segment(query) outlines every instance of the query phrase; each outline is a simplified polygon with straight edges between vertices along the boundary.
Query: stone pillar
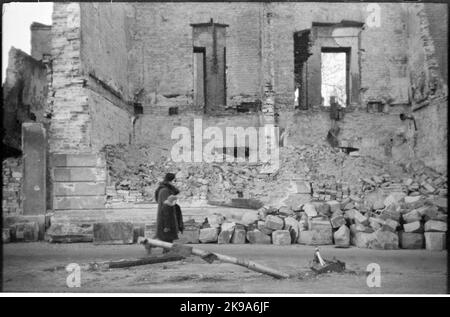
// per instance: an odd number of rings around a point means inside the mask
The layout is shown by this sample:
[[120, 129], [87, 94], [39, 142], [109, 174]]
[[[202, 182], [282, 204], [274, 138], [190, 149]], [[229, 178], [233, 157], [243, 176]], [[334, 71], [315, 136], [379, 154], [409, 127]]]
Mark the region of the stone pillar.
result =
[[46, 211], [46, 149], [47, 145], [46, 132], [42, 123], [27, 122], [22, 124], [22, 141], [23, 163], [23, 169], [24, 173], [23, 178], [23, 215], [44, 215]]

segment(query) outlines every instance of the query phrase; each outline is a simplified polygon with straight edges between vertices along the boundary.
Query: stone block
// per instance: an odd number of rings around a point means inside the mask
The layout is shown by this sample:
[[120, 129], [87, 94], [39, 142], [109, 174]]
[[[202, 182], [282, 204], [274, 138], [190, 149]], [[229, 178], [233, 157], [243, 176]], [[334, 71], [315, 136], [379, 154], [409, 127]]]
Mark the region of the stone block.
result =
[[379, 229], [385, 224], [384, 220], [378, 218], [372, 217], [370, 217], [369, 220], [369, 226], [375, 231]]
[[291, 236], [291, 241], [292, 243], [296, 243], [298, 239], [300, 230], [300, 225], [298, 221], [292, 217], [288, 217], [284, 219], [284, 223], [285, 223], [283, 230], [287, 230], [290, 232]]
[[406, 223], [403, 225], [403, 229], [405, 233], [422, 233], [423, 231], [423, 227], [420, 221], [414, 221], [416, 222]]
[[91, 167], [95, 166], [98, 167], [102, 167], [106, 166], [106, 162], [105, 158], [101, 155], [91, 154], [53, 154], [52, 157], [52, 166], [57, 167]]
[[390, 231], [387, 231], [379, 229], [373, 233], [375, 239], [370, 242], [369, 247], [369, 248], [374, 249], [381, 249], [385, 250], [398, 249], [399, 245], [399, 243], [398, 234]]
[[64, 197], [54, 197], [53, 206], [54, 210], [60, 210], [81, 209], [101, 209], [105, 208], [106, 201], [105, 196], [68, 196]]
[[268, 235], [267, 235], [256, 229], [255, 230], [249, 231], [247, 233], [247, 240], [252, 244], [271, 244], [271, 237]]
[[330, 219], [332, 227], [335, 228], [340, 228], [341, 226], [346, 224], [346, 222], [345, 218], [341, 215], [337, 215], [335, 216], [334, 216]]
[[218, 241], [218, 237], [219, 231], [217, 228], [203, 228], [205, 229], [200, 229], [199, 240], [202, 243], [214, 243]]
[[245, 225], [249, 225], [256, 222], [260, 218], [257, 210], [253, 211], [248, 211], [244, 213], [242, 217], [240, 222]]
[[446, 233], [442, 232], [426, 232], [424, 233], [425, 239], [425, 245], [427, 250], [437, 251], [441, 251], [446, 249]]
[[54, 194], [57, 196], [83, 196], [102, 195], [106, 195], [106, 182], [56, 182], [53, 184]]
[[179, 239], [177, 240], [179, 243], [186, 244], [195, 244], [199, 243], [199, 238], [200, 230], [198, 229], [186, 230], [186, 228], [183, 232], [178, 234]]
[[46, 234], [46, 240], [52, 243], [68, 243], [89, 242], [93, 242], [93, 225], [85, 224], [81, 224], [79, 225], [71, 223], [54, 223], [47, 229]]
[[272, 233], [272, 240], [273, 244], [278, 245], [287, 245], [291, 244], [291, 235], [289, 231], [287, 230], [277, 230]]
[[226, 231], [221, 231], [218, 236], [218, 244], [228, 244], [231, 242], [231, 238], [233, 234], [234, 230], [224, 230]]
[[94, 167], [90, 168], [82, 167], [72, 167], [70, 168], [54, 168], [53, 173], [53, 180], [56, 182], [97, 182], [106, 181], [106, 168], [100, 168]]
[[265, 221], [258, 221], [257, 224], [257, 229], [261, 231], [262, 232], [267, 235], [271, 235], [274, 230], [270, 229], [265, 226]]
[[407, 223], [415, 222], [417, 221], [421, 221], [422, 217], [420, 213], [415, 209], [416, 210], [411, 210], [411, 211], [407, 213], [402, 215], [403, 220]]
[[442, 221], [430, 220], [425, 223], [425, 231], [428, 232], [446, 232], [447, 230], [447, 223]]
[[400, 224], [396, 221], [392, 219], [388, 219], [390, 218], [386, 219], [385, 220], [384, 225], [387, 226], [391, 228], [393, 232], [395, 232], [397, 228], [399, 225]]
[[424, 234], [422, 233], [409, 233], [401, 231], [400, 230], [399, 235], [400, 247], [403, 249], [423, 249], [424, 247]]
[[9, 228], [3, 228], [2, 231], [2, 242], [5, 243], [9, 243], [11, 241], [10, 230]]
[[355, 223], [359, 223], [364, 225], [368, 225], [369, 223], [368, 218], [360, 213], [358, 210], [355, 210], [354, 213], [354, 217]]
[[351, 244], [359, 248], [369, 248], [372, 242], [376, 239], [373, 233], [357, 232], [355, 232], [351, 237]]
[[335, 200], [333, 200], [326, 202], [330, 207], [330, 212], [333, 213], [340, 210], [341, 208], [340, 204], [339, 202]]
[[448, 199], [444, 197], [436, 197], [438, 198], [431, 199], [430, 202], [440, 210], [446, 213], [447, 213], [448, 207]]
[[94, 244], [132, 244], [134, 236], [134, 227], [132, 223], [128, 222], [107, 222], [103, 223], [94, 223], [93, 228], [93, 240]]
[[265, 223], [265, 227], [272, 230], [282, 230], [284, 226], [284, 220], [281, 218], [276, 216], [270, 215], [269, 214], [266, 218]]
[[343, 225], [333, 234], [334, 238], [334, 244], [343, 247], [348, 247], [350, 244], [350, 229], [345, 225]]
[[211, 228], [221, 228], [221, 225], [225, 222], [225, 218], [223, 215], [219, 214], [211, 214], [213, 215], [208, 215], [207, 220], [208, 218], [208, 222]]
[[309, 182], [305, 181], [296, 181], [296, 193], [303, 194], [311, 194], [311, 187]]
[[308, 203], [303, 205], [303, 210], [309, 218], [310, 217], [314, 217], [318, 215], [318, 213], [314, 204]]
[[237, 226], [234, 231], [231, 239], [231, 243], [236, 244], [245, 244], [246, 240], [246, 230], [241, 228], [237, 228]]
[[[329, 215], [331, 214], [330, 207], [327, 203], [321, 202], [312, 202], [311, 205], [313, 205], [316, 212], [316, 216], [318, 214], [325, 215]], [[310, 210], [311, 215], [313, 215], [310, 217], [314, 217], [314, 211]]]
[[38, 241], [39, 237], [39, 224], [36, 222], [23, 222], [21, 223], [16, 223], [9, 227], [10, 231], [10, 240], [14, 242], [33, 242]]
[[402, 192], [395, 192], [390, 194], [385, 198], [384, 203], [385, 206], [389, 206], [392, 204], [398, 204], [404, 197], [405, 199], [406, 194]]

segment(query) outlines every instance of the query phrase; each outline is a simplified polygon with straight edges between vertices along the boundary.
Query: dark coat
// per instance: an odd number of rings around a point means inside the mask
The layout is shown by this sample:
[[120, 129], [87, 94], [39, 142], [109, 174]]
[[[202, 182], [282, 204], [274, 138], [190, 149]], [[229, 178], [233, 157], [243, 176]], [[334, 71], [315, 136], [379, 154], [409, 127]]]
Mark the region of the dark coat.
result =
[[[158, 204], [157, 219], [156, 238], [168, 242], [172, 242], [178, 238], [178, 231], [182, 231], [182, 224], [180, 227], [180, 220], [182, 222], [181, 210], [178, 205], [170, 206], [164, 203], [170, 195], [175, 195], [179, 193], [178, 189], [176, 189], [173, 185], [162, 182], [154, 194], [157, 199]], [[177, 210], [179, 210], [179, 215], [177, 218]]]

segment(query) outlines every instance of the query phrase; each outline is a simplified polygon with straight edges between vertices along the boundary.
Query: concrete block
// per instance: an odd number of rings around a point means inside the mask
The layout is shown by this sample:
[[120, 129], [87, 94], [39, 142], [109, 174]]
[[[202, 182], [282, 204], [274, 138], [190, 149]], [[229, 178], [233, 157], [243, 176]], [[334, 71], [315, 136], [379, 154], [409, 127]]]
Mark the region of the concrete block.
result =
[[200, 229], [199, 240], [202, 243], [214, 243], [218, 241], [218, 235], [219, 233], [217, 228], [203, 228], [205, 229]]
[[284, 226], [284, 220], [281, 218], [276, 216], [270, 215], [269, 214], [266, 218], [265, 223], [265, 227], [272, 230], [282, 230]]
[[82, 167], [60, 168], [53, 168], [53, 180], [56, 182], [97, 182], [106, 181], [106, 168], [92, 168]]
[[247, 240], [252, 244], [271, 244], [271, 237], [267, 235], [256, 229], [255, 230], [249, 231], [247, 233]]
[[344, 247], [348, 247], [350, 244], [350, 229], [345, 225], [343, 225], [333, 234], [334, 238], [334, 244], [340, 246]]
[[134, 227], [132, 223], [122, 222], [110, 222], [106, 223], [94, 223], [93, 228], [93, 240], [94, 244], [132, 244], [134, 236]]
[[414, 221], [416, 222], [407, 223], [403, 225], [403, 229], [405, 233], [422, 233], [423, 231], [423, 227], [420, 221]]
[[105, 208], [105, 196], [69, 196], [65, 197], [54, 197], [53, 208], [56, 210], [85, 209], [101, 209]]
[[246, 230], [244, 229], [239, 228], [235, 228], [231, 239], [231, 243], [236, 244], [245, 244], [246, 240]]
[[430, 220], [425, 223], [425, 231], [428, 232], [446, 232], [447, 230], [447, 223], [442, 221]]
[[57, 196], [98, 196], [106, 194], [106, 182], [56, 182], [53, 186], [54, 190], [54, 194]]
[[424, 233], [425, 239], [425, 243], [427, 251], [428, 250], [437, 251], [441, 251], [446, 249], [446, 233], [442, 232], [426, 232]]
[[52, 166], [57, 167], [106, 167], [106, 161], [103, 155], [91, 154], [53, 154], [52, 157]]
[[399, 233], [400, 247], [403, 249], [423, 249], [424, 247], [424, 234], [422, 233], [411, 233], [400, 231]]

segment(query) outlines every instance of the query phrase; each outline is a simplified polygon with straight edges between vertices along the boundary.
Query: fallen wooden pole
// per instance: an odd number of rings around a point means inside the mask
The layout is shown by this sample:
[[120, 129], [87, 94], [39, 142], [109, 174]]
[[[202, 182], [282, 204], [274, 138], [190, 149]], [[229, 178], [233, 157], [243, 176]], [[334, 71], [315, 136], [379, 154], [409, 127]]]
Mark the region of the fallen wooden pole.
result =
[[89, 269], [105, 269], [120, 268], [124, 268], [143, 265], [154, 264], [168, 262], [179, 261], [185, 259], [185, 257], [177, 254], [168, 254], [161, 256], [151, 256], [143, 258], [131, 259], [125, 259], [110, 261], [89, 263]]
[[[242, 266], [254, 271], [272, 276], [273, 277], [281, 279], [282, 278], [289, 278], [289, 275], [285, 273], [276, 270], [262, 265], [249, 260], [241, 259], [229, 256], [216, 253], [209, 252], [201, 249], [196, 248], [192, 248], [191, 253], [195, 255], [203, 258], [207, 258], [212, 255], [222, 262], [224, 262]], [[160, 247], [166, 249], [172, 249], [173, 245], [174, 244], [154, 239], [147, 239], [143, 242], [154, 247]]]

